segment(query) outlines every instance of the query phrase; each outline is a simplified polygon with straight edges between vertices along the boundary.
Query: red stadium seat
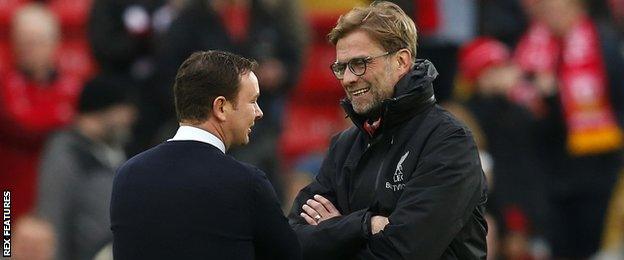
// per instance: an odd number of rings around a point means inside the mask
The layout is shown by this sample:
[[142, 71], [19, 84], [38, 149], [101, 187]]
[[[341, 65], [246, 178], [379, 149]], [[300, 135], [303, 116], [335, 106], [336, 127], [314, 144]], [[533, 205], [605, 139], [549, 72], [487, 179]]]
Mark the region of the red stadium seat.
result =
[[293, 95], [293, 98], [299, 100], [312, 100], [327, 99], [328, 103], [337, 104], [337, 101], [345, 94], [339, 82], [332, 73], [329, 67], [335, 60], [335, 50], [330, 44], [314, 44], [310, 49], [306, 63], [303, 65], [301, 77]]
[[321, 42], [328, 43], [327, 36], [328, 34], [335, 25], [338, 19], [342, 13], [342, 11], [320, 12], [311, 12], [307, 14], [307, 18], [313, 30], [312, 36], [313, 38], [312, 40], [316, 42]]
[[318, 152], [324, 153], [328, 147], [331, 136], [346, 128], [348, 123], [343, 110], [339, 105], [339, 101], [345, 94], [339, 82], [334, 76], [329, 67], [335, 60], [335, 49], [327, 40], [327, 35], [333, 27], [343, 10], [325, 9], [308, 12], [307, 18], [312, 28], [311, 45], [302, 68], [301, 76], [286, 108], [283, 122], [284, 127], [280, 140], [279, 148], [283, 160], [287, 166], [302, 156], [308, 154]]
[[320, 100], [326, 100], [326, 104], [337, 104], [337, 102], [344, 94], [339, 82], [333, 75], [329, 67], [335, 60], [335, 49], [327, 40], [327, 35], [334, 25], [340, 14], [333, 11], [322, 11], [312, 12], [308, 13], [307, 18], [312, 28], [312, 43], [307, 54], [306, 62], [303, 66], [301, 76], [292, 98], [302, 102], [313, 100], [314, 104]]
[[58, 52], [59, 68], [62, 72], [68, 73], [83, 79], [91, 77], [96, 71], [95, 63], [91, 54], [88, 42], [84, 39], [77, 39], [73, 40], [66, 40], [62, 42]]
[[286, 114], [284, 120], [284, 129], [280, 139], [280, 150], [283, 158], [287, 165], [295, 160], [302, 155], [314, 152], [325, 152], [328, 146], [331, 136], [344, 129], [346, 125], [345, 123], [344, 114], [338, 105], [302, 105], [296, 102], [291, 102], [286, 109]]

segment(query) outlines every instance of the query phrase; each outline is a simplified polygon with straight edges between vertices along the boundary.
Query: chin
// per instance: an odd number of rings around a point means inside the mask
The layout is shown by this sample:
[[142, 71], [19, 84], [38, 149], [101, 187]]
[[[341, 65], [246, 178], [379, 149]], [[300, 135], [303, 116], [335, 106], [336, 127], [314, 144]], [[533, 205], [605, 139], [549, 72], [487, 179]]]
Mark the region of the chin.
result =
[[357, 114], [365, 117], [374, 118], [381, 116], [381, 112], [380, 107], [367, 107], [364, 109], [358, 109], [361, 111], [355, 110], [355, 111]]

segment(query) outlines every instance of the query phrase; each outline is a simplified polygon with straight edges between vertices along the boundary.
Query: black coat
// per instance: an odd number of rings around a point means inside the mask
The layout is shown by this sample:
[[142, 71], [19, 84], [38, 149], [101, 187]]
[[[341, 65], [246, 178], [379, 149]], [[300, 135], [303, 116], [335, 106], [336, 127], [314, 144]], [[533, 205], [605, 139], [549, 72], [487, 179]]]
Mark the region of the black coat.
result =
[[[488, 208], [489, 212], [495, 215], [503, 215], [512, 207], [519, 207], [528, 217], [530, 229], [534, 234], [542, 235], [548, 211], [544, 198], [546, 189], [543, 167], [538, 157], [537, 140], [537, 126], [534, 118], [527, 109], [510, 101], [504, 96], [486, 96], [477, 94], [467, 101], [467, 107], [475, 117], [484, 134], [487, 141], [487, 149], [493, 160], [493, 189], [490, 189], [490, 196]], [[502, 219], [499, 223], [505, 233], [505, 223]]]
[[[357, 127], [352, 127], [334, 137], [327, 156], [315, 181], [298, 194], [288, 219], [300, 239], [305, 259], [485, 259], [487, 226], [483, 216], [486, 199], [486, 185], [477, 150], [470, 131], [452, 116], [434, 103], [432, 83], [438, 73], [429, 61], [418, 61], [414, 69], [396, 84], [394, 98], [384, 101], [381, 125], [374, 137], [370, 138], [366, 132], [359, 128], [366, 119], [355, 114], [349, 102], [343, 100], [343, 106]], [[316, 226], [308, 225], [299, 215], [302, 205], [315, 194], [326, 196], [343, 215], [322, 222]], [[374, 215], [388, 216], [390, 222], [381, 233], [370, 235], [370, 218]]]
[[241, 163], [226, 155], [212, 145], [195, 141], [169, 141], [132, 158], [119, 169], [114, 181], [111, 202], [111, 228], [114, 236], [113, 249], [115, 259], [289, 259], [299, 259], [301, 252], [295, 236], [281, 210], [273, 189], [263, 173], [254, 167]]

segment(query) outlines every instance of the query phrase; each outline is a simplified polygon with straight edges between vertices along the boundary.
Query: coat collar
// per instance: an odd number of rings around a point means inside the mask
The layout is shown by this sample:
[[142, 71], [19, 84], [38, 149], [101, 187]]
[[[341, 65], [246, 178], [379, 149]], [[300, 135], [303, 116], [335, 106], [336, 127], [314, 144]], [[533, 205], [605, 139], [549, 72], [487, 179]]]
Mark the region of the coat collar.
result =
[[[436, 100], [434, 95], [432, 82], [439, 75], [431, 61], [419, 59], [416, 62], [412, 70], [400, 79], [394, 87], [395, 92], [392, 98], [382, 101], [381, 109], [382, 121], [377, 133], [393, 128], [410, 119], [435, 104]], [[363, 133], [363, 125], [367, 118], [356, 113], [353, 109], [351, 102], [346, 97], [340, 102], [347, 115]]]

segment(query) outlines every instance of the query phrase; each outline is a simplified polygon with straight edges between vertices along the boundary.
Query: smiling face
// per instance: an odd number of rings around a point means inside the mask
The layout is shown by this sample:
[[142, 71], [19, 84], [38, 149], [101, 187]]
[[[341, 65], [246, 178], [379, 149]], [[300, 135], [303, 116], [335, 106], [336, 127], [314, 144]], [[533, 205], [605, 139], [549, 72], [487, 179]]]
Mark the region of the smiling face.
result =
[[[345, 69], [344, 78], [340, 81], [346, 93], [347, 98], [351, 101], [354, 110], [357, 114], [368, 116], [375, 114], [380, 108], [383, 100], [391, 98], [394, 93], [394, 86], [399, 80], [399, 71], [397, 68], [398, 64], [395, 60], [395, 54], [385, 56], [374, 59], [366, 65], [366, 72], [361, 76], [355, 76], [349, 69]], [[339, 39], [336, 44], [336, 54], [338, 62], [345, 63], [354, 58], [375, 57], [387, 52], [377, 43], [370, 38], [368, 34], [360, 30], [356, 30]]]
[[249, 135], [256, 120], [258, 120], [264, 115], [257, 102], [257, 101], [260, 94], [258, 80], [256, 76], [253, 72], [249, 72], [242, 75], [241, 77], [239, 90], [235, 104], [232, 104], [233, 109], [229, 112], [227, 123], [227, 127], [229, 130], [229, 145], [236, 146], [244, 145], [249, 143]]

